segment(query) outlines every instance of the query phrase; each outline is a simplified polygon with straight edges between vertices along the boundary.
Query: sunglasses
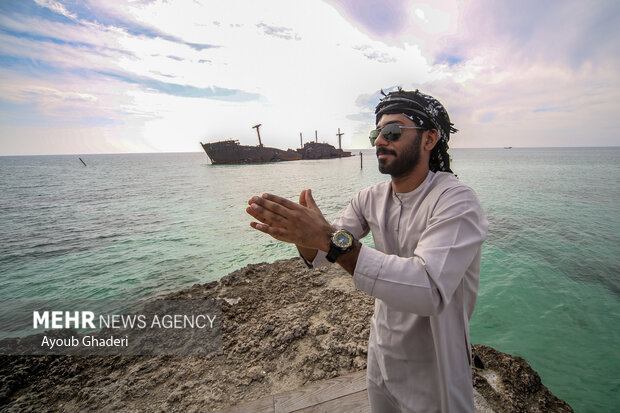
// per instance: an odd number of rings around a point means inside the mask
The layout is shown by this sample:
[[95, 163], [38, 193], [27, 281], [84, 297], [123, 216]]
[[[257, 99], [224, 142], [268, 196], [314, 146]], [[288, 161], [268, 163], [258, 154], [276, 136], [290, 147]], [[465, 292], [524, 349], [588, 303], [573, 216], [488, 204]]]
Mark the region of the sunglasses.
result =
[[401, 129], [414, 129], [425, 130], [428, 128], [416, 126], [403, 126], [396, 124], [393, 123], [386, 125], [382, 128], [378, 128], [370, 131], [369, 137], [371, 145], [375, 147], [375, 142], [380, 134], [388, 141], [395, 141], [399, 139], [402, 133]]

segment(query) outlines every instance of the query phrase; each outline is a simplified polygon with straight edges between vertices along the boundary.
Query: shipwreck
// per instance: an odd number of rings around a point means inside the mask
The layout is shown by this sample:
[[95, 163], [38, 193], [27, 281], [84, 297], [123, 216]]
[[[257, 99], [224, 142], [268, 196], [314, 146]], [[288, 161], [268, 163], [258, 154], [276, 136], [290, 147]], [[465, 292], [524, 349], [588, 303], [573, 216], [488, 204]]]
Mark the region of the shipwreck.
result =
[[231, 164], [254, 163], [289, 161], [308, 159], [324, 159], [348, 157], [352, 156], [350, 152], [341, 150], [341, 136], [343, 135], [338, 128], [339, 147], [338, 149], [327, 143], [319, 143], [318, 138], [317, 131], [315, 131], [315, 142], [308, 142], [304, 144], [301, 132], [300, 137], [302, 148], [295, 150], [290, 149], [286, 150], [263, 146], [259, 130], [261, 123], [253, 126], [257, 131], [259, 146], [241, 145], [238, 140], [234, 139], [223, 140], [211, 143], [200, 143], [203, 149], [211, 160], [212, 164]]

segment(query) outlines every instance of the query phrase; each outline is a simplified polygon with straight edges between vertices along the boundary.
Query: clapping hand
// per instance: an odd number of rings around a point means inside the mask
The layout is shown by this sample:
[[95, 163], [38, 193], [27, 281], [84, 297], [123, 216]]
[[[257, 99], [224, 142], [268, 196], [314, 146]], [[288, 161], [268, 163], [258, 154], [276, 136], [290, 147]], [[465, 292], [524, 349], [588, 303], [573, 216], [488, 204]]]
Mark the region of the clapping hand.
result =
[[273, 194], [264, 194], [260, 196], [253, 196], [248, 202], [249, 206], [245, 211], [260, 222], [250, 222], [252, 227], [271, 236], [276, 239], [284, 242], [293, 243], [302, 248], [329, 251], [330, 239], [334, 229], [324, 217], [313, 198], [310, 189], [300, 191], [299, 204]]

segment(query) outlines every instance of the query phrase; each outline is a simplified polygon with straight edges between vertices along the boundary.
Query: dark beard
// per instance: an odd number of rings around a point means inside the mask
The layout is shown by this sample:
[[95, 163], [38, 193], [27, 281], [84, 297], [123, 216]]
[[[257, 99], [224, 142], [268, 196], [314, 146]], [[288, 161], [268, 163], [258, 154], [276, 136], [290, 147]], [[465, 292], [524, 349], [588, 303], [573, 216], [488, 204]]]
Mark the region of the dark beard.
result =
[[411, 144], [403, 149], [400, 155], [397, 155], [393, 150], [381, 147], [376, 149], [377, 155], [384, 153], [394, 155], [395, 157], [390, 164], [386, 164], [386, 159], [379, 159], [379, 171], [385, 174], [389, 174], [394, 178], [399, 178], [408, 175], [417, 165], [420, 159], [420, 146], [422, 134], [418, 132], [416, 139]]

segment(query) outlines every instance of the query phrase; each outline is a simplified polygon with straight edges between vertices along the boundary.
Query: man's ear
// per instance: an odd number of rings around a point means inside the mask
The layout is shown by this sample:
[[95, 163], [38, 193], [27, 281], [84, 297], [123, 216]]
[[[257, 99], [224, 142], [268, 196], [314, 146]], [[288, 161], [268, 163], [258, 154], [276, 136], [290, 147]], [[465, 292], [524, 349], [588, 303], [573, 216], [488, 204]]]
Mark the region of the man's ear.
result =
[[424, 134], [423, 139], [423, 149], [427, 151], [431, 152], [437, 143], [439, 138], [438, 133], [436, 129], [430, 129]]

